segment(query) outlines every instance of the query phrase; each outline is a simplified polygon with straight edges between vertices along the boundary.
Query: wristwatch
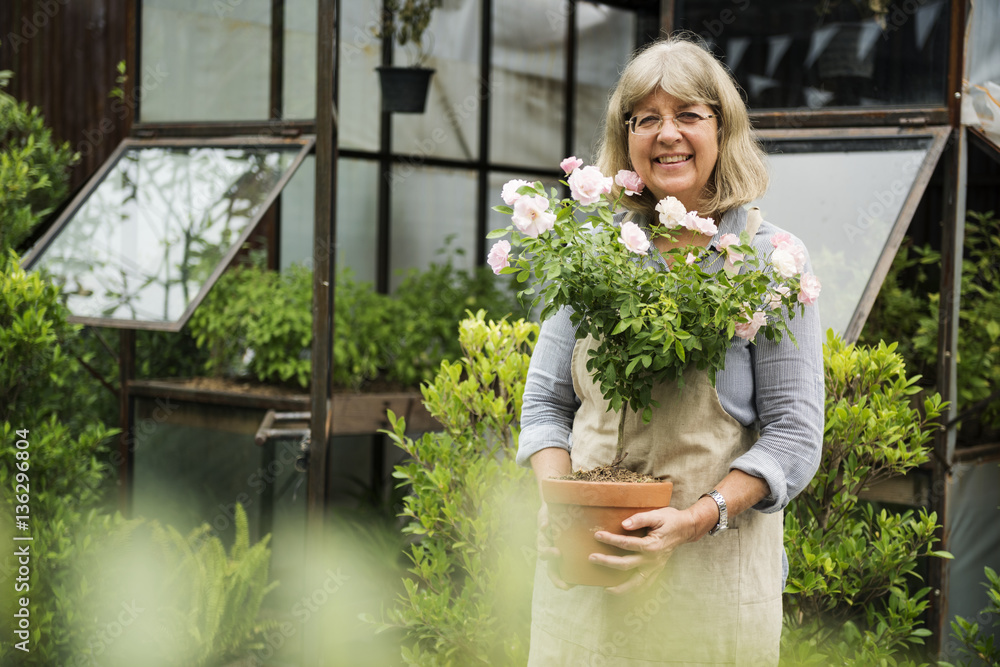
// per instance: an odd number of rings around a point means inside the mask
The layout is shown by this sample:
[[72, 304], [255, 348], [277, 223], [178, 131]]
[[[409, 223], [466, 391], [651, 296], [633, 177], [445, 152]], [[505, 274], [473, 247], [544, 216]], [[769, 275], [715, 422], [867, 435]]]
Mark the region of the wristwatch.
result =
[[714, 536], [728, 528], [728, 518], [727, 505], [725, 499], [720, 492], [716, 490], [712, 490], [701, 497], [711, 497], [718, 505], [719, 513], [719, 520], [715, 527], [709, 531], [709, 535]]

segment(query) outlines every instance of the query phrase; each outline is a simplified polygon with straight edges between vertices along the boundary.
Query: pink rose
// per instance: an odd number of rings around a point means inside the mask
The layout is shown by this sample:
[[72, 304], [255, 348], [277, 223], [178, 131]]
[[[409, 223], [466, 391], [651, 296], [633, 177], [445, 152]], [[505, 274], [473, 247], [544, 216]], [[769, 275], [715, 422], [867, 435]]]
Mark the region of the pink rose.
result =
[[661, 226], [667, 229], [673, 229], [679, 226], [684, 218], [687, 214], [687, 210], [681, 202], [672, 196], [668, 196], [657, 203], [655, 210], [659, 213], [658, 220]]
[[627, 170], [619, 170], [614, 179], [615, 183], [624, 189], [627, 196], [637, 195], [641, 193], [645, 186], [639, 175], [636, 172]]
[[565, 174], [569, 174], [578, 168], [583, 164], [583, 161], [574, 156], [566, 158], [560, 162], [560, 166], [563, 170]]
[[794, 245], [794, 241], [790, 234], [783, 232], [772, 235], [771, 242], [775, 248], [780, 248], [784, 246]]
[[730, 246], [737, 245], [739, 244], [740, 240], [735, 234], [728, 233], [722, 235], [718, 242], [718, 250], [726, 252], [729, 260], [734, 263], [745, 259], [743, 254], [730, 249]]
[[641, 255], [647, 255], [650, 243], [646, 235], [636, 223], [630, 221], [622, 224], [619, 239], [626, 247], [631, 252]]
[[501, 240], [493, 245], [489, 253], [487, 262], [491, 267], [494, 273], [499, 275], [502, 269], [508, 267], [511, 248], [510, 243], [506, 240]]
[[800, 272], [799, 262], [792, 248], [788, 246], [777, 247], [772, 253], [770, 260], [776, 271], [781, 277], [786, 279], [791, 278]]
[[610, 194], [612, 186], [612, 178], [604, 176], [596, 166], [588, 166], [581, 168], [575, 169], [569, 177], [568, 182], [573, 198], [585, 205], [593, 204], [599, 201], [602, 194]]
[[[771, 243], [776, 248], [775, 252], [781, 251], [780, 260], [788, 271], [792, 265], [794, 269], [791, 274], [786, 275], [782, 273], [783, 277], [790, 277], [803, 271], [806, 263], [806, 255], [804, 247], [797, 243], [790, 234], [782, 232], [772, 236]], [[788, 258], [783, 254], [788, 252]], [[772, 263], [774, 263], [773, 256], [772, 257]]]
[[699, 217], [695, 211], [689, 211], [681, 222], [682, 226], [697, 233], [709, 236], [716, 234], [718, 230], [712, 218], [705, 218]]
[[783, 300], [789, 296], [790, 292], [790, 288], [785, 285], [778, 285], [769, 295], [769, 306], [771, 310], [775, 310], [779, 308], [783, 305]]
[[536, 237], [540, 234], [553, 228], [556, 220], [556, 214], [548, 212], [549, 200], [545, 197], [538, 195], [524, 195], [515, 200], [512, 220], [515, 227], [528, 236]]
[[694, 254], [689, 252], [685, 260], [686, 264], [690, 265], [696, 262], [697, 258]]
[[743, 319], [748, 320], [737, 322], [735, 326], [735, 334], [739, 337], [749, 341], [753, 340], [759, 329], [767, 324], [766, 315], [761, 311], [755, 311], [752, 317], [744, 310]]
[[525, 180], [518, 179], [514, 179], [509, 181], [503, 186], [501, 196], [506, 205], [513, 206], [514, 204], [522, 195], [517, 192], [520, 187], [533, 185], [532, 183]]
[[798, 296], [798, 301], [806, 305], [813, 305], [817, 300], [821, 290], [821, 285], [819, 279], [813, 274], [807, 273], [802, 275], [800, 283], [800, 290]]

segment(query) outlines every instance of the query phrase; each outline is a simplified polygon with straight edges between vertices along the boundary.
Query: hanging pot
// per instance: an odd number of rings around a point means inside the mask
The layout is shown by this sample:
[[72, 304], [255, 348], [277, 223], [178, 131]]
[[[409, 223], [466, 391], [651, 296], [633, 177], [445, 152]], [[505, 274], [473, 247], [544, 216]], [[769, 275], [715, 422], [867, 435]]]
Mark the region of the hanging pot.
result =
[[644, 536], [648, 529], [628, 531], [622, 528], [621, 521], [634, 514], [668, 506], [672, 493], [672, 482], [638, 483], [595, 482], [553, 479], [544, 479], [542, 483], [542, 495], [548, 507], [548, 519], [554, 542], [561, 554], [558, 570], [561, 578], [570, 584], [600, 586], [616, 586], [632, 576], [633, 572], [616, 570], [588, 561], [591, 553], [600, 553], [619, 556], [633, 553], [598, 541], [593, 536], [596, 531], [602, 530], [621, 535]]
[[398, 67], [380, 67], [376, 68], [379, 74], [382, 97], [382, 111], [408, 113], [424, 113], [430, 79], [435, 70], [428, 68]]

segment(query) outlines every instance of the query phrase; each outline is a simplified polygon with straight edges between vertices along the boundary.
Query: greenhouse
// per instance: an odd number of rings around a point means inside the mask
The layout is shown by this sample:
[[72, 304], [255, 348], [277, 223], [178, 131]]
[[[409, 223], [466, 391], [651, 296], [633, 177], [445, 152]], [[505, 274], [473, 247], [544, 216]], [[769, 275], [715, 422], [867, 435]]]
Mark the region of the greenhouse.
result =
[[[582, 201], [566, 159], [600, 164], [609, 97], [635, 53], [674, 33], [704, 48], [732, 75], [765, 159], [770, 186], [745, 206], [804, 244], [823, 296], [798, 299], [822, 322], [825, 403], [820, 471], [784, 509], [780, 664], [997, 664], [1000, 638], [1000, 245], [1000, 5], [979, 0], [622, 0], [609, 3], [572, 0], [13, 0], [0, 9], [0, 325], [2, 526], [0, 663], [32, 665], [540, 665], [533, 614], [539, 499], [531, 469], [515, 463], [530, 359], [550, 291], [521, 294], [528, 271], [499, 268], [492, 245], [505, 228], [533, 248], [518, 220], [518, 195]], [[672, 125], [659, 116], [656, 131], [688, 136], [675, 108]], [[590, 213], [559, 202], [557, 226]], [[599, 649], [594, 664], [636, 664]], [[637, 118], [625, 116], [623, 137], [638, 141]], [[640, 327], [626, 312], [614, 334]], [[719, 106], [692, 122], [719, 123]], [[698, 664], [733, 664], [710, 652]], [[731, 408], [712, 372], [722, 410]]]

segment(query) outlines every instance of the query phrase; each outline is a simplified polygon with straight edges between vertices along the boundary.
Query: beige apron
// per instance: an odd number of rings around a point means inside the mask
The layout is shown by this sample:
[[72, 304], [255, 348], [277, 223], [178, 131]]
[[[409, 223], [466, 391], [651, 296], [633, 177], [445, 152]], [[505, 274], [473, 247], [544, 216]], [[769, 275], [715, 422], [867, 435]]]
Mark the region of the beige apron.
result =
[[[781, 595], [782, 513], [764, 514], [750, 509], [729, 521], [730, 530], [678, 547], [648, 590], [614, 597], [601, 588], [580, 586], [562, 592], [549, 581], [545, 562], [536, 567], [529, 664], [537, 667], [607, 665], [777, 665], [781, 624]], [[653, 397], [658, 403], [649, 425], [629, 411], [624, 431], [628, 454], [623, 466], [674, 481], [671, 506], [684, 510], [725, 477], [732, 462], [751, 447], [758, 435], [725, 412], [705, 372], [692, 369], [685, 373], [683, 390], [668, 382], [654, 389]], [[611, 463], [616, 451], [618, 413], [608, 412], [607, 403], [586, 367], [589, 350], [597, 346], [593, 337], [578, 341], [573, 351], [572, 373], [575, 390], [582, 403], [574, 418], [572, 460], [574, 471]]]

